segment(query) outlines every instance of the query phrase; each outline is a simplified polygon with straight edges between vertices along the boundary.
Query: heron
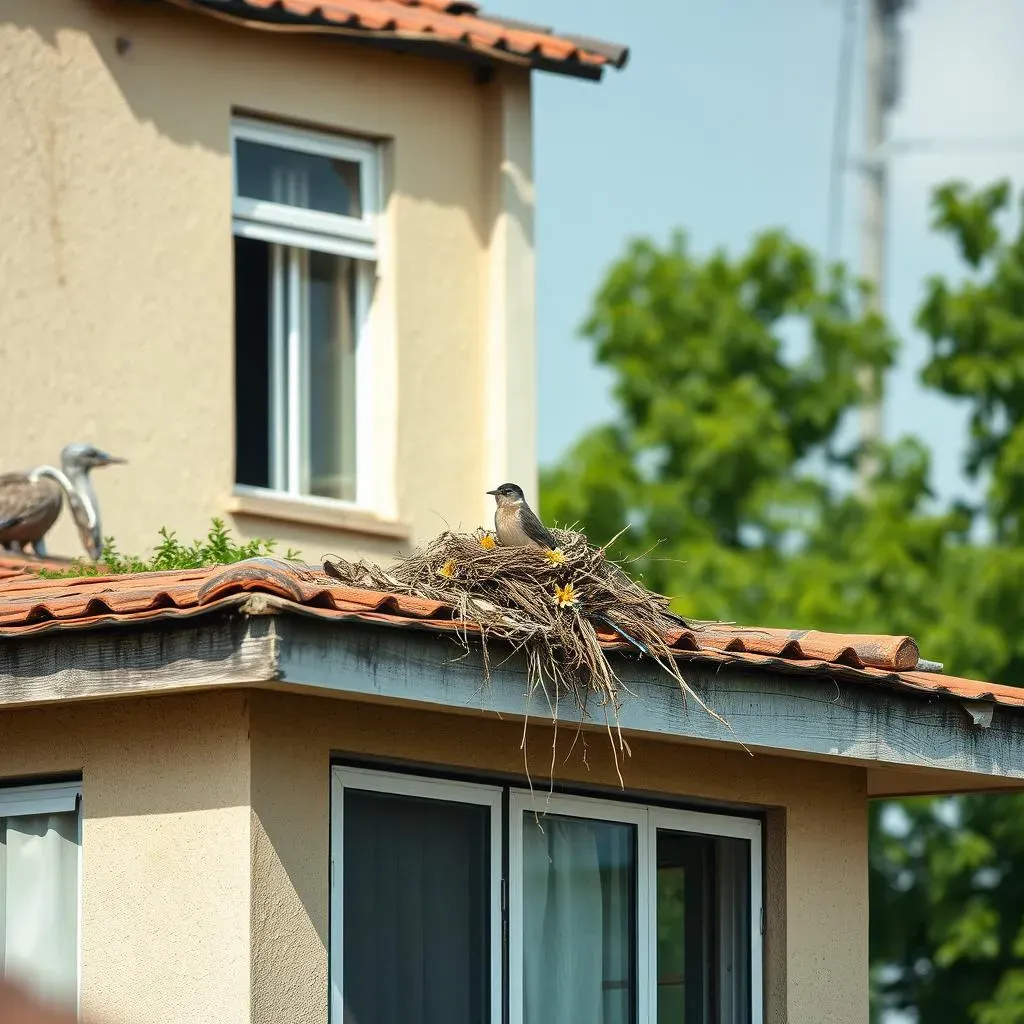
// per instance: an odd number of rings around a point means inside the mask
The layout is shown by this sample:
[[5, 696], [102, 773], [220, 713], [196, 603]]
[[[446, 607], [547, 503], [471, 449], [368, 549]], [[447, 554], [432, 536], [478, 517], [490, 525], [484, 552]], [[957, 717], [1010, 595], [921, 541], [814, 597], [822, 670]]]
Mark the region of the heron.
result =
[[102, 537], [98, 504], [89, 475], [92, 469], [127, 462], [87, 443], [71, 443], [62, 448], [60, 469], [45, 464], [30, 471], [0, 474], [0, 548], [22, 552], [27, 543], [37, 557], [46, 558], [45, 536], [59, 516], [65, 495], [82, 544], [91, 560], [98, 560], [102, 552]]

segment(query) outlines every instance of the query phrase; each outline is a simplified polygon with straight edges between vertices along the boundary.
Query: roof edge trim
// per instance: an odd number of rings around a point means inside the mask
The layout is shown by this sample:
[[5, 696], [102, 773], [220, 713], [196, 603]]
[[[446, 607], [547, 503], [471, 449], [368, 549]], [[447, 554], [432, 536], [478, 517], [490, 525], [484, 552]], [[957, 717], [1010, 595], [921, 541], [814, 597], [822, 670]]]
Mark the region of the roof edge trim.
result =
[[[456, 660], [438, 651], [440, 624], [416, 623], [403, 630], [381, 631], [381, 621], [353, 621], [346, 630], [268, 594], [265, 602], [239, 594], [205, 607], [201, 620], [137, 621], [111, 645], [109, 628], [67, 635], [26, 636], [0, 644], [0, 708], [234, 688], [286, 690], [363, 700], [381, 700], [446, 710], [546, 720], [552, 710], [543, 697], [529, 694], [522, 654], [491, 662], [489, 683], [483, 687], [483, 654], [476, 645]], [[915, 692], [899, 684], [872, 688], [856, 670], [840, 665], [798, 678], [768, 658], [758, 664], [689, 662], [686, 679], [729, 724], [729, 728], [684, 701], [678, 687], [643, 659], [623, 657], [616, 671], [633, 696], [624, 701], [618, 718], [624, 731], [663, 740], [681, 740], [833, 762], [949, 772], [951, 780], [966, 774], [1024, 781], [1024, 715], [998, 704], [964, 703], [961, 696], [937, 702], [935, 692]], [[574, 721], [574, 706], [558, 704], [559, 721]], [[866, 670], [881, 683], [896, 683], [879, 670]], [[587, 723], [603, 731], [603, 721]]]
[[[354, 43], [368, 44], [381, 48], [414, 51], [426, 56], [449, 60], [456, 53], [475, 57], [478, 63], [497, 63], [600, 82], [605, 66], [624, 68], [629, 56], [629, 47], [564, 33], [552, 34], [549, 39], [573, 44], [581, 51], [597, 59], [590, 61], [573, 57], [562, 59], [547, 57], [537, 51], [515, 52], [502, 45], [493, 46], [464, 38], [446, 38], [430, 32], [405, 30], [397, 28], [369, 29], [356, 24], [346, 25], [325, 19], [317, 10], [304, 17], [288, 13], [278, 4], [264, 8], [247, 6], [244, 13], [236, 7], [234, 0], [218, 0], [218, 7], [212, 7], [209, 0], [141, 0], [146, 3], [160, 3], [226, 23], [261, 31], [343, 38]], [[497, 24], [503, 24], [500, 18], [480, 15]]]

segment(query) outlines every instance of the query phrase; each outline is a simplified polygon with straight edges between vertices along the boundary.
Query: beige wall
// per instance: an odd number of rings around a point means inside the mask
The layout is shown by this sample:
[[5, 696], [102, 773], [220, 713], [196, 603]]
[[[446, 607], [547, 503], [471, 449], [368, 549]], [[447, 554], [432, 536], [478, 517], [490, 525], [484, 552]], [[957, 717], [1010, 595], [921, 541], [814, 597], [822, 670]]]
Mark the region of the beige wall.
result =
[[[315, 698], [256, 693], [252, 695], [251, 719], [255, 867], [253, 881], [254, 1021], [327, 1021], [328, 860], [329, 766], [331, 754], [370, 755], [522, 775], [521, 724], [467, 715], [451, 715]], [[867, 797], [864, 770], [635, 739], [623, 771], [627, 788], [770, 809], [766, 851], [768, 936], [765, 984], [769, 1022], [863, 1024], [868, 1015]], [[566, 780], [615, 788], [617, 784], [604, 733], [589, 736], [589, 771], [577, 752], [559, 775]], [[549, 772], [551, 731], [539, 725], [528, 733], [532, 775], [539, 780]], [[572, 731], [564, 728], [560, 738], [567, 752]], [[278, 908], [273, 918], [260, 909], [269, 904]]]
[[[68, 440], [89, 440], [130, 459], [130, 465], [97, 472], [104, 528], [127, 551], [149, 547], [164, 524], [188, 540], [205, 530], [212, 515], [225, 515], [233, 480], [233, 318], [229, 120], [233, 108], [386, 139], [387, 204], [372, 332], [383, 380], [374, 413], [383, 466], [395, 454], [382, 499], [386, 514], [408, 522], [418, 543], [444, 526], [475, 528], [489, 513], [487, 491], [503, 469], [535, 487], [532, 217], [529, 80], [525, 72], [505, 73], [484, 87], [465, 66], [375, 52], [341, 43], [257, 33], [181, 12], [122, 5], [107, 12], [87, 0], [0, 0], [0, 125], [0, 469], [52, 462]], [[402, 541], [239, 514], [228, 519], [242, 535], [276, 536], [314, 561], [327, 551], [388, 556]], [[81, 552], [68, 522], [51, 534], [50, 551]], [[520, 354], [504, 377], [514, 346]]]
[[[366, 755], [504, 772], [522, 778], [521, 725], [473, 715], [455, 715], [264, 692], [233, 692], [0, 712], [0, 780], [51, 771], [84, 771], [83, 912], [83, 996], [85, 1008], [126, 1024], [164, 1021], [326, 1024], [327, 992], [329, 767], [332, 754]], [[636, 739], [623, 769], [627, 788], [767, 809], [766, 1022], [860, 1024], [867, 1019], [867, 836], [865, 770]], [[614, 790], [617, 784], [602, 732], [589, 737], [589, 770], [576, 751], [559, 777]], [[533, 777], [542, 780], [550, 762], [550, 731], [539, 724], [528, 733]], [[561, 739], [567, 750], [571, 730], [563, 729]]]
[[250, 1020], [250, 789], [246, 699], [239, 692], [202, 697], [100, 703], [0, 713], [0, 779], [81, 770], [83, 778], [82, 912], [82, 998], [84, 1014], [102, 1024], [163, 1024], [169, 1020], [198, 1024], [240, 1024]]

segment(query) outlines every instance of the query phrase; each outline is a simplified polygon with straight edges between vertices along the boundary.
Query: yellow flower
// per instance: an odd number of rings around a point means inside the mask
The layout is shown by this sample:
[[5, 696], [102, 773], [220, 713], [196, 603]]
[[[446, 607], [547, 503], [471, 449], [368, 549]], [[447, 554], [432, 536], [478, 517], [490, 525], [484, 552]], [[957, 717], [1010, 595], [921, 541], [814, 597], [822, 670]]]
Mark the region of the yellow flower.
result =
[[554, 603], [561, 608], [574, 606], [578, 604], [578, 600], [573, 583], [569, 582], [563, 586], [555, 585], [554, 590]]
[[544, 556], [552, 565], [560, 565], [565, 563], [566, 559], [564, 553], [560, 547], [556, 547], [556, 548], [545, 551]]
[[486, 550], [490, 550], [496, 548], [496, 542], [493, 535], [485, 532], [479, 539], [480, 547]]
[[437, 571], [438, 575], [447, 579], [451, 579], [455, 577], [457, 573], [457, 567], [454, 559], [448, 559]]

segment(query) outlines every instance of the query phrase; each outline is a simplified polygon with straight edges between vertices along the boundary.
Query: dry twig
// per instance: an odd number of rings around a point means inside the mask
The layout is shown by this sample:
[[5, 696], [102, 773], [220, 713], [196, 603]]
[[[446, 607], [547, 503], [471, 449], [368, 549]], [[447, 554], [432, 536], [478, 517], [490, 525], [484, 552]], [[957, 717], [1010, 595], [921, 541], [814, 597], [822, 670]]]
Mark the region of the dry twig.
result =
[[[485, 672], [489, 674], [488, 640], [499, 639], [526, 654], [530, 698], [541, 691], [557, 729], [559, 701], [568, 695], [582, 722], [588, 718], [588, 706], [595, 696], [603, 712], [621, 785], [620, 753], [630, 754], [617, 720], [626, 689], [615, 674], [597, 632], [614, 633], [654, 661], [677, 682], [682, 692], [728, 729], [730, 725], [698, 696], [682, 677], [669, 640], [683, 629], [703, 630], [709, 623], [686, 621], [669, 611], [669, 599], [646, 589], [606, 555], [609, 544], [597, 549], [579, 532], [555, 529], [556, 552], [495, 546], [492, 534], [482, 530], [469, 534], [444, 531], [423, 549], [386, 567], [364, 561], [352, 562], [330, 555], [323, 561], [326, 574], [347, 585], [434, 600], [451, 606], [455, 618], [480, 629]], [[459, 640], [468, 648], [468, 637], [463, 631]]]

